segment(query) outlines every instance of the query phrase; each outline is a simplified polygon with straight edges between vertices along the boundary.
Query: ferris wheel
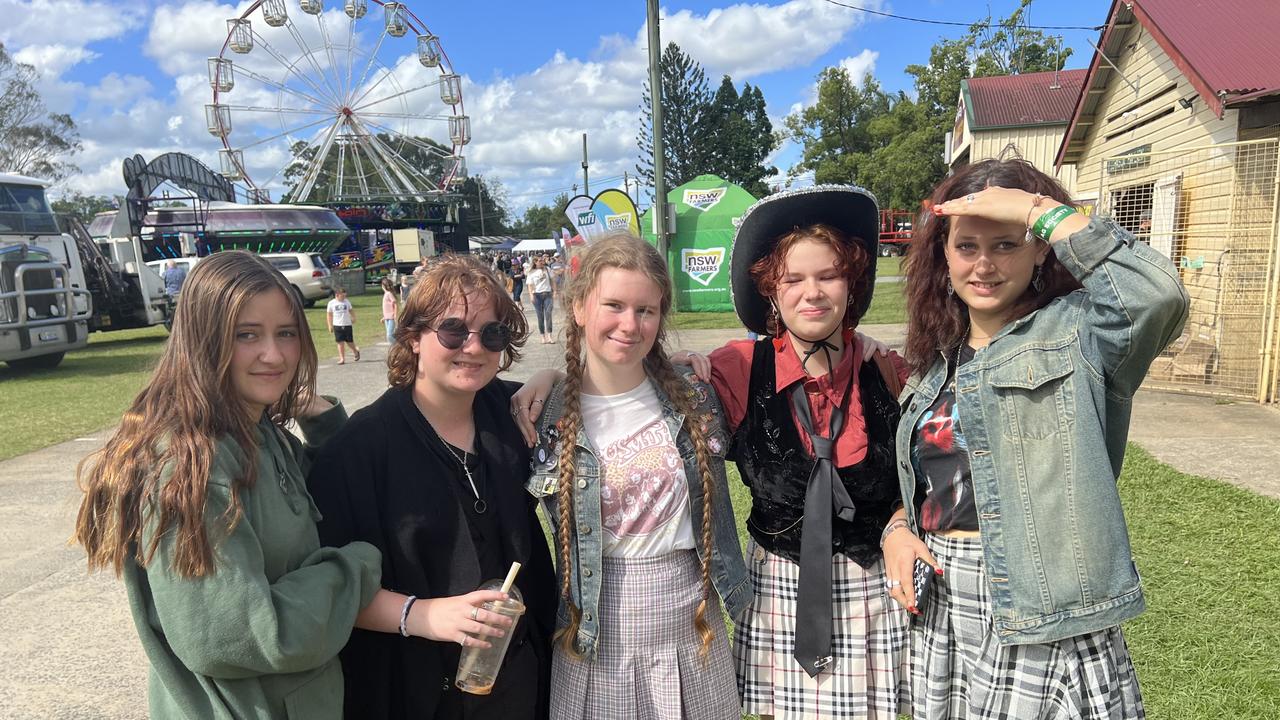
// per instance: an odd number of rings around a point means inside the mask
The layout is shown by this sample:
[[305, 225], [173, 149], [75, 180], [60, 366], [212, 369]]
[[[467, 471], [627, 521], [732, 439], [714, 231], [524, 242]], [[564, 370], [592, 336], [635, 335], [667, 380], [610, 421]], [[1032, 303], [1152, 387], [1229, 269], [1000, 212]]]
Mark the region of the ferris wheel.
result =
[[[269, 188], [290, 185], [289, 199], [296, 203], [424, 200], [444, 193], [467, 176], [462, 149], [470, 140], [470, 121], [464, 110], [461, 83], [439, 41], [404, 2], [347, 0], [327, 11], [322, 0], [256, 0], [237, 18], [227, 19], [227, 35], [219, 55], [207, 60], [212, 102], [204, 106], [208, 132], [222, 141], [218, 164], [224, 177], [245, 182], [254, 201], [269, 202]], [[278, 168], [270, 177], [250, 178], [245, 159], [246, 152], [258, 161], [252, 164]]]

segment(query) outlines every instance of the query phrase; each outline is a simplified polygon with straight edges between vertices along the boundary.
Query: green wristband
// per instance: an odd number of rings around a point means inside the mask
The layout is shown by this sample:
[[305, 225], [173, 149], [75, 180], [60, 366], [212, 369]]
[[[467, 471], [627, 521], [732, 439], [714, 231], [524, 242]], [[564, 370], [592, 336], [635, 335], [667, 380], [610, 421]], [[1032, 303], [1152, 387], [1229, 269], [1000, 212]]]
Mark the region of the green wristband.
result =
[[1053, 230], [1068, 216], [1077, 212], [1074, 208], [1068, 205], [1061, 205], [1043, 213], [1033, 226], [1032, 233], [1035, 237], [1048, 242]]

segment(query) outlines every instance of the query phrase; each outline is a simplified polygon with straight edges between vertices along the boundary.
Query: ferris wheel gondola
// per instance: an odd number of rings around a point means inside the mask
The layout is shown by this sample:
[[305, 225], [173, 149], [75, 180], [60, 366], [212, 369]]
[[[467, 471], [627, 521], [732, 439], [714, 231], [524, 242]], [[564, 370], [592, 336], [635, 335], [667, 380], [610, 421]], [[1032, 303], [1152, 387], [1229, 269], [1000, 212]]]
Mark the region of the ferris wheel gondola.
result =
[[[266, 199], [271, 187], [290, 184], [289, 199], [296, 203], [425, 200], [442, 194], [465, 178], [464, 146], [470, 141], [470, 121], [464, 110], [462, 84], [439, 40], [405, 3], [372, 0], [382, 11], [371, 13], [366, 0], [349, 0], [326, 12], [323, 0], [299, 0], [296, 17], [286, 0], [256, 0], [237, 18], [228, 19], [226, 39], [218, 56], [207, 60], [212, 102], [204, 107], [207, 130], [222, 142], [218, 164], [223, 175], [248, 185], [251, 197]], [[251, 177], [246, 164], [246, 151], [256, 166], [276, 166], [276, 172], [266, 179]]]

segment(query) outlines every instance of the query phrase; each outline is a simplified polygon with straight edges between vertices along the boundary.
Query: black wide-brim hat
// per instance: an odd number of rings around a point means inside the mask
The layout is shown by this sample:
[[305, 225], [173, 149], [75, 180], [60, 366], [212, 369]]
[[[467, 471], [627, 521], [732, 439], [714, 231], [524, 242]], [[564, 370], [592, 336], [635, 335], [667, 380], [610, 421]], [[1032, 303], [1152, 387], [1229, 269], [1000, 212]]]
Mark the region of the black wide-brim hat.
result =
[[737, 314], [746, 328], [761, 335], [767, 334], [767, 318], [770, 307], [769, 299], [760, 294], [750, 274], [750, 267], [772, 252], [783, 235], [794, 229], [821, 223], [838, 229], [852, 242], [859, 242], [866, 252], [869, 260], [865, 273], [865, 291], [848, 309], [848, 315], [855, 321], [860, 320], [869, 307], [874, 288], [879, 229], [879, 213], [877, 201], [869, 191], [853, 185], [820, 185], [771, 195], [755, 203], [744, 213], [735, 235], [731, 258], [730, 290]]

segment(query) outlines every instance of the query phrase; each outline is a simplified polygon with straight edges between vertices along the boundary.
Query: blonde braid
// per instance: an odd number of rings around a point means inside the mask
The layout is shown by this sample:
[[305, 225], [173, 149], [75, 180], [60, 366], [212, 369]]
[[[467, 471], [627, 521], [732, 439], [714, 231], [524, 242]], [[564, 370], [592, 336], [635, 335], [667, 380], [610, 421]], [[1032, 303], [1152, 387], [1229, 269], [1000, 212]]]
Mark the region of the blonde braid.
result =
[[714, 634], [707, 619], [707, 614], [713, 589], [711, 579], [711, 558], [713, 551], [712, 517], [713, 479], [711, 468], [711, 456], [703, 426], [706, 415], [698, 410], [693, 388], [676, 373], [660, 343], [655, 343], [654, 351], [645, 359], [654, 378], [685, 419], [685, 425], [693, 442], [702, 484], [703, 500], [701, 523], [701, 566], [702, 598], [695, 612], [694, 624], [702, 642], [700, 654], [705, 662], [708, 657]]
[[574, 657], [581, 657], [576, 641], [582, 613], [573, 601], [571, 579], [574, 571], [571, 550], [571, 535], [574, 529], [573, 500], [573, 485], [576, 473], [576, 439], [581, 425], [580, 396], [582, 370], [580, 330], [575, 323], [569, 323], [566, 330], [566, 353], [565, 357], [567, 377], [563, 389], [563, 411], [558, 424], [560, 449], [559, 485], [557, 491], [558, 511], [558, 549], [560, 562], [561, 584], [560, 591], [569, 611], [569, 624], [556, 632], [555, 639], [564, 651]]

